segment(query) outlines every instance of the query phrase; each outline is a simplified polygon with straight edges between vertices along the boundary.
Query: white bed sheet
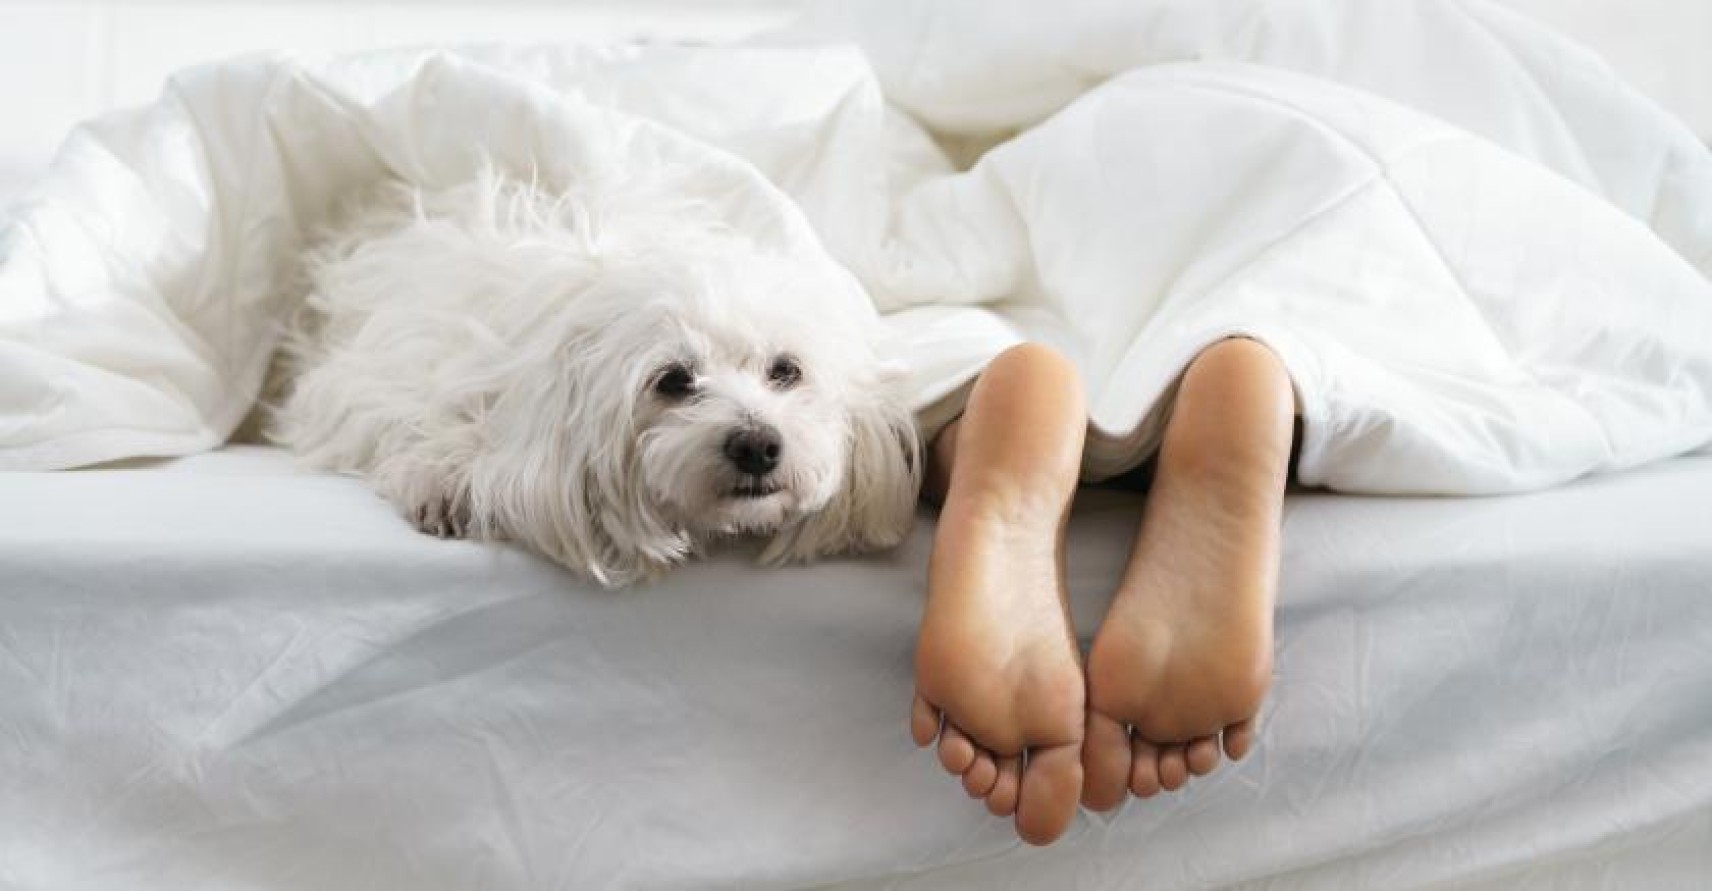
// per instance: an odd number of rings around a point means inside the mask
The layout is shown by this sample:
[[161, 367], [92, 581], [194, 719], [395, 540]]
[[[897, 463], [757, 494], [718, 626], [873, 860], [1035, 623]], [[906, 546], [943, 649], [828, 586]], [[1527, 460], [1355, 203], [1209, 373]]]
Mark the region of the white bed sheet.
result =
[[[354, 480], [296, 472], [277, 450], [241, 446], [194, 458], [63, 473], [0, 475], [0, 888], [776, 888], [833, 883], [906, 888], [1188, 888], [1252, 881], [1263, 887], [1394, 888], [1543, 876], [1556, 865], [1588, 887], [1609, 886], [1624, 849], [1669, 843], [1674, 853], [1635, 860], [1651, 887], [1691, 887], [1712, 867], [1712, 458], [1688, 458], [1532, 495], [1482, 500], [1411, 500], [1294, 494], [1288, 502], [1275, 687], [1256, 754], [1171, 798], [1131, 803], [1114, 816], [1082, 815], [1058, 846], [1031, 850], [961, 793], [905, 735], [912, 645], [932, 520], [893, 555], [758, 572], [733, 553], [694, 565], [651, 588], [618, 594], [591, 590], [548, 564], [501, 548], [421, 537]], [[1134, 496], [1096, 491], [1079, 505], [1069, 548], [1074, 612], [1084, 639], [1097, 618], [1137, 520]]]

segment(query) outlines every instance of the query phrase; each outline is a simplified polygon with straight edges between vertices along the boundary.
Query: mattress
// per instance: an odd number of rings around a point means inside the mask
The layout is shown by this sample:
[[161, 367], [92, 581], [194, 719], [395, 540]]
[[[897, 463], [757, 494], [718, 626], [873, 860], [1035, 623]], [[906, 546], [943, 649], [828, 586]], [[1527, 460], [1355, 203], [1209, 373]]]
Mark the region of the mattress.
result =
[[[276, 449], [239, 446], [196, 457], [60, 473], [0, 475], [0, 862], [0, 888], [386, 888], [980, 888], [1419, 887], [1449, 883], [1590, 887], [1697, 887], [1712, 873], [1712, 456], [1685, 458], [1536, 494], [1493, 499], [1388, 499], [1293, 493], [1287, 501], [1275, 684], [1256, 753], [1174, 795], [1080, 816], [1059, 845], [1031, 850], [963, 793], [906, 734], [912, 648], [933, 518], [892, 554], [757, 571], [741, 546], [630, 592], [595, 591], [553, 566], [505, 547], [422, 537], [354, 479], [300, 472]], [[1074, 512], [1068, 557], [1075, 624], [1086, 643], [1138, 524], [1138, 495], [1089, 490]]]

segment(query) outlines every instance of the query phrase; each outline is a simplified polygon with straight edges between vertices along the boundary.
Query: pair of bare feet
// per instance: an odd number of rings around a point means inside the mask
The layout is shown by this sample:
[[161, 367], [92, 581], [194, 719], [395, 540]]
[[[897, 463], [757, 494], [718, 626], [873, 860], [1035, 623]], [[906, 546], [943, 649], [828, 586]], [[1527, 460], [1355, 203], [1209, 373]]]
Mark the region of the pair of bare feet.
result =
[[1289, 379], [1274, 353], [1257, 342], [1232, 338], [1207, 347], [1185, 371], [1166, 430], [1135, 548], [1084, 666], [1070, 625], [1063, 581], [1064, 529], [1078, 476], [1087, 418], [1079, 380], [1068, 361], [1042, 345], [1021, 345], [994, 359], [975, 384], [963, 417], [933, 442], [927, 490], [943, 504], [929, 569], [928, 597], [918, 643], [911, 733], [920, 746], [938, 741], [939, 760], [993, 815], [1013, 816], [1022, 839], [1044, 845], [1063, 834], [1080, 803], [1097, 810], [1112, 810], [1131, 794], [1145, 798], [1214, 770], [1223, 756], [1240, 759], [1253, 742], [1255, 717], [1269, 684], [1281, 507], [1292, 441], [1293, 401]]

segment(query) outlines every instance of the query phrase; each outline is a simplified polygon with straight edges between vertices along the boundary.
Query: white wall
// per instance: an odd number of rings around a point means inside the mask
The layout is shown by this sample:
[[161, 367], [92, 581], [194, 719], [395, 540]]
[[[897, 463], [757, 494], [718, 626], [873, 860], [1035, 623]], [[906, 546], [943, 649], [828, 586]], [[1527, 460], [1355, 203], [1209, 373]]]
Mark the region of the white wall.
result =
[[1599, 52], [1625, 79], [1686, 120], [1705, 138], [1712, 142], [1712, 0], [1503, 0], [1506, 4], [1581, 41]]
[[[431, 42], [593, 40], [641, 37], [728, 40], [788, 19], [800, 0], [504, 0], [482, 3], [465, 0], [393, 0], [389, 2], [335, 2], [331, 0], [247, 0], [240, 2], [169, 0], [0, 2], [0, 199], [42, 166], [66, 131], [78, 121], [114, 107], [151, 100], [170, 71], [190, 63], [256, 49], [284, 47], [316, 51]], [[1595, 46], [1625, 75], [1712, 137], [1712, 0], [1506, 0], [1513, 5]]]

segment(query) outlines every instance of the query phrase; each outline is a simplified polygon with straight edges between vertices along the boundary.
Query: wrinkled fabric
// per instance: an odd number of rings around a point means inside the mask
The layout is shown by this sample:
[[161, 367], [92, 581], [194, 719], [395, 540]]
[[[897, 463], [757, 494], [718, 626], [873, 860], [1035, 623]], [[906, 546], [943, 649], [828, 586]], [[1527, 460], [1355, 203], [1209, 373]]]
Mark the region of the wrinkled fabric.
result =
[[1083, 370], [1094, 426], [1085, 471], [1098, 478], [1134, 465], [1152, 448], [1171, 383], [1199, 348], [1233, 334], [1266, 341], [1290, 369], [1306, 431], [1299, 465], [1303, 481], [1351, 492], [1497, 493], [1541, 487], [1698, 448], [1712, 437], [1712, 155], [1682, 125], [1619, 83], [1592, 55], [1481, 2], [1322, 0], [1033, 4], [833, 4], [791, 32], [750, 46], [491, 49], [382, 53], [328, 60], [252, 57], [180, 74], [158, 103], [80, 128], [7, 232], [0, 261], [0, 468], [60, 468], [131, 456], [191, 453], [223, 442], [255, 403], [302, 241], [340, 196], [381, 175], [432, 184], [469, 175], [483, 156], [575, 181], [582, 141], [674, 145], [671, 163], [756, 172], [768, 185], [744, 184], [759, 218], [807, 220], [822, 248], [857, 274], [889, 321], [925, 420], [949, 417], [965, 384], [995, 352], [1023, 338], [1059, 345]]
[[[1026, 847], [908, 738], [913, 646], [933, 518], [891, 554], [758, 572], [743, 549], [691, 564], [655, 585], [613, 595], [513, 549], [421, 536], [357, 480], [294, 470], [289, 454], [251, 446], [166, 463], [64, 473], [1, 474], [0, 521], [0, 888], [64, 891], [250, 889], [776, 889], [850, 882], [859, 889], [1181, 889], [1231, 885], [1310, 889], [1435, 888], [1483, 880], [1497, 890], [1553, 866], [1588, 880], [1533, 888], [1689, 888], [1712, 867], [1712, 597], [1712, 458], [1686, 458], [1503, 499], [1401, 499], [1292, 494], [1285, 507], [1275, 675], [1253, 754], [1177, 793], [1075, 818], [1065, 838], [1045, 850]], [[1091, 490], [1080, 495], [1067, 537], [1067, 586], [1079, 639], [1086, 644], [1122, 571], [1142, 509], [1136, 495]], [[1687, 858], [1649, 860], [1650, 871], [1610, 873], [1604, 858], [1685, 837]]]
[[[231, 447], [174, 462], [1, 476], [0, 649], [0, 887], [29, 889], [438, 888], [1132, 888], [1687, 887], [1708, 873], [1712, 811], [1711, 461], [1689, 457], [1514, 498], [1471, 501], [1290, 495], [1285, 512], [1275, 677], [1254, 754], [1177, 794], [1078, 818], [1057, 846], [1027, 850], [908, 742], [906, 716], [931, 517], [894, 553], [756, 573], [743, 553], [721, 554], [617, 598], [515, 550], [421, 537], [355, 480], [296, 471], [280, 451]], [[416, 50], [336, 59], [255, 57], [184, 72], [158, 102], [76, 132], [0, 241], [0, 467], [36, 469], [215, 447], [249, 410], [265, 369], [296, 249], [341, 196], [382, 175], [431, 183], [468, 174], [483, 157], [571, 178], [583, 144], [649, 146], [722, 175], [745, 207], [847, 264], [885, 312], [928, 423], [949, 418], [967, 381], [995, 351], [1026, 337], [1054, 342], [1083, 368], [1097, 424], [1087, 471], [1098, 477], [1146, 452], [1175, 371], [1211, 338], [1242, 332], [1270, 342], [1290, 366], [1308, 431], [1303, 476], [1352, 491], [1512, 491], [1642, 462], [1706, 442], [1709, 168], [1706, 150], [1581, 51], [1481, 3], [1302, 0], [1026, 4], [949, 2], [837, 9], [757, 46]], [[1086, 644], [1120, 574], [1141, 511], [1133, 496], [1084, 494], [1068, 531], [1067, 585], [1079, 638]]]

